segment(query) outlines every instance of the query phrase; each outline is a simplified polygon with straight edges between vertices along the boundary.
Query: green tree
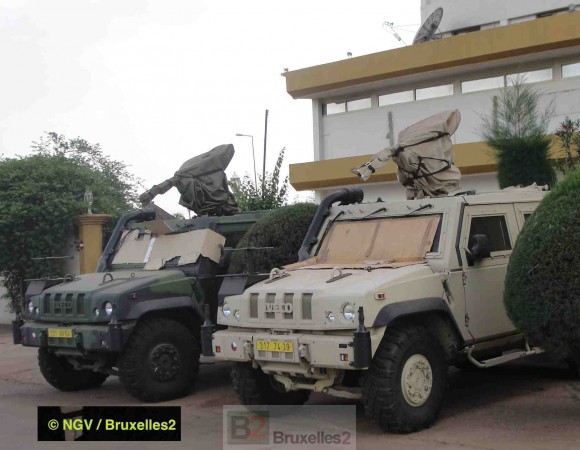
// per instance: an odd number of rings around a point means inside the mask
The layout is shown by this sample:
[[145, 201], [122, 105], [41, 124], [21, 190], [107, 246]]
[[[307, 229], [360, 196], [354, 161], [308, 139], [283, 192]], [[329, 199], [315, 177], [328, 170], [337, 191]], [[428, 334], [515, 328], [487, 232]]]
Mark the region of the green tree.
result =
[[494, 97], [494, 107], [491, 115], [483, 117], [482, 135], [489, 147], [495, 150], [498, 167], [497, 176], [501, 188], [520, 185], [529, 185], [535, 182], [541, 185], [547, 184], [553, 186], [556, 180], [555, 172], [549, 160], [549, 155], [552, 139], [547, 133], [550, 117], [553, 109], [551, 105], [541, 112], [539, 108], [539, 94], [519, 76], [510, 79], [511, 85], [503, 89], [499, 97]]
[[251, 211], [275, 209], [287, 204], [288, 186], [288, 176], [281, 180], [281, 168], [283, 163], [285, 147], [280, 152], [275, 165], [273, 173], [266, 173], [265, 179], [260, 176], [257, 187], [247, 173], [239, 184], [235, 183], [231, 183], [231, 188], [237, 203], [242, 211]]
[[542, 201], [536, 210], [526, 221], [510, 258], [505, 283], [504, 299], [507, 312], [512, 321], [528, 338], [532, 344], [541, 346], [562, 359], [567, 358], [580, 362], [580, 279], [578, 272], [580, 265], [580, 176], [580, 168], [566, 176]]
[[22, 303], [27, 279], [45, 275], [46, 265], [41, 262], [33, 261], [32, 257], [61, 256], [64, 242], [74, 232], [74, 218], [87, 211], [87, 205], [84, 201], [84, 193], [88, 188], [94, 195], [93, 212], [111, 214], [114, 219], [135, 208], [139, 181], [129, 173], [125, 164], [114, 160], [105, 155], [98, 144], [91, 144], [80, 138], [67, 140], [64, 136], [49, 132], [38, 142], [34, 143], [31, 155], [0, 159], [0, 272], [11, 307], [18, 312]]
[[[238, 244], [238, 248], [257, 247], [275, 247], [270, 250], [253, 251], [252, 258], [254, 271], [268, 272], [275, 267], [280, 267], [298, 261], [298, 251], [300, 247], [317, 208], [313, 203], [298, 203], [281, 207], [266, 215], [249, 229]], [[246, 260], [247, 256], [244, 251], [233, 252], [229, 268], [229, 273], [242, 273], [246, 268]]]
[[564, 151], [565, 156], [564, 160], [556, 160], [556, 168], [562, 172], [567, 173], [580, 166], [580, 120], [571, 120], [567, 115], [566, 118], [560, 123], [558, 128], [555, 132], [555, 134], [558, 138]]

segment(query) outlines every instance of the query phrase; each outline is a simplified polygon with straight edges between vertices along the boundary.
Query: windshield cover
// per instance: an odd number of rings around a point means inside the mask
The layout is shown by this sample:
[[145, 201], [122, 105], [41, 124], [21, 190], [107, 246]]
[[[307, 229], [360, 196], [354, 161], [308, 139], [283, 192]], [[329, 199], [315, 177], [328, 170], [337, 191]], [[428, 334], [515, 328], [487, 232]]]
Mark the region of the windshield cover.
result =
[[297, 269], [302, 267], [319, 268], [337, 267], [354, 268], [383, 267], [397, 267], [424, 262], [426, 253], [431, 249], [440, 220], [440, 215], [425, 215], [409, 217], [381, 218], [368, 220], [340, 221], [334, 222], [326, 234], [318, 252], [315, 257], [287, 267], [287, 269]]

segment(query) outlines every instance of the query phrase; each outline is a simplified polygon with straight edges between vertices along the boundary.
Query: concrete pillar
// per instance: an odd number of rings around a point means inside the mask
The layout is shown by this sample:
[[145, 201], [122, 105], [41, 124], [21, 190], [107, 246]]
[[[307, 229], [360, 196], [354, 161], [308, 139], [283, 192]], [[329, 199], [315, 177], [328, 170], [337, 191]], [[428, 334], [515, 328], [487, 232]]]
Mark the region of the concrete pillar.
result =
[[86, 214], [78, 216], [76, 220], [79, 226], [79, 238], [84, 247], [80, 250], [80, 274], [95, 272], [98, 260], [102, 253], [103, 245], [103, 225], [109, 220], [111, 216], [106, 214]]

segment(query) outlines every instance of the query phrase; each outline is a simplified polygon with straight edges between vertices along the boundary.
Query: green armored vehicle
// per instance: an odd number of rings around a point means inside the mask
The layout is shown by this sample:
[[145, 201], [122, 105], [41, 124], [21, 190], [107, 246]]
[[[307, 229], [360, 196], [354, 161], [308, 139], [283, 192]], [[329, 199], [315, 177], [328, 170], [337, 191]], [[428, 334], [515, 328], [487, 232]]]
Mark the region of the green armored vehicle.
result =
[[129, 393], [143, 401], [159, 401], [185, 395], [193, 385], [199, 368], [200, 350], [200, 330], [204, 319], [215, 321], [218, 289], [228, 269], [229, 248], [233, 248], [244, 234], [265, 212], [240, 213], [228, 188], [223, 170], [233, 155], [233, 145], [218, 147], [185, 163], [175, 177], [155, 187], [140, 197], [147, 204], [154, 196], [176, 185], [182, 194], [180, 203], [200, 214], [208, 214], [191, 219], [154, 220], [155, 213], [151, 205], [120, 218], [99, 262], [96, 273], [53, 279], [31, 280], [26, 293], [24, 321], [15, 321], [14, 328], [15, 343], [39, 348], [39, 363], [42, 374], [51, 385], [63, 391], [86, 389], [101, 385], [109, 375], [118, 375]]

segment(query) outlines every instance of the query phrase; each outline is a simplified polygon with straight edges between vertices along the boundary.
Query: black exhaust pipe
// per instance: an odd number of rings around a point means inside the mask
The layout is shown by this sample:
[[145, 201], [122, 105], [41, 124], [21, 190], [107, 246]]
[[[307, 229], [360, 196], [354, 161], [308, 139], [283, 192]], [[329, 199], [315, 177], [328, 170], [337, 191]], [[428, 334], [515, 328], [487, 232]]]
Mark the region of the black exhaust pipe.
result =
[[344, 188], [335, 192], [324, 198], [318, 207], [301, 246], [298, 253], [299, 262], [309, 258], [311, 249], [318, 241], [317, 236], [324, 221], [328, 215], [330, 207], [335, 203], [340, 201], [340, 205], [345, 205], [357, 203], [361, 203], [364, 198], [364, 194], [361, 188]]

